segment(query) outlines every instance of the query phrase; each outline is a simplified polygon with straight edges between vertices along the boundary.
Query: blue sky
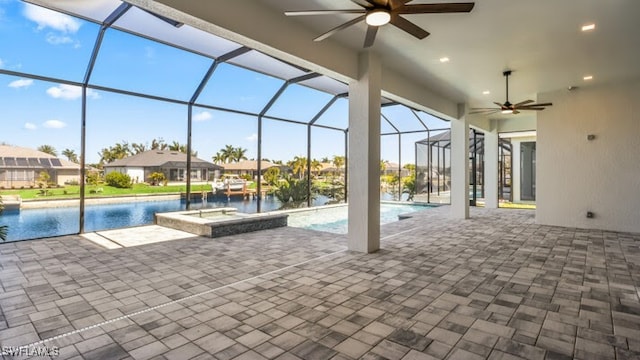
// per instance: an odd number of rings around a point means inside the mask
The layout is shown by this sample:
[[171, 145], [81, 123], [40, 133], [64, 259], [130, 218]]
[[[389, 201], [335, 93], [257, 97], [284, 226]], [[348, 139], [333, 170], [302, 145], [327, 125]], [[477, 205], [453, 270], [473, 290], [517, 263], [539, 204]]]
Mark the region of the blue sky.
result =
[[[0, 0], [0, 68], [73, 81], [82, 81], [99, 28], [96, 24], [14, 0]], [[211, 63], [210, 59], [109, 28], [106, 34], [90, 81], [94, 84], [188, 101]], [[74, 86], [0, 75], [0, 120], [3, 124], [0, 142], [34, 148], [44, 144], [53, 145], [60, 153], [65, 147], [80, 153], [81, 89]], [[88, 94], [87, 116], [87, 162], [97, 162], [99, 149], [123, 141], [149, 144], [154, 137], [186, 144], [186, 106], [118, 94], [106, 91], [90, 90]], [[197, 101], [210, 105], [258, 113], [284, 81], [229, 64], [221, 64]], [[227, 144], [248, 149], [248, 157], [257, 158], [257, 121], [254, 117], [196, 107], [194, 111], [193, 146], [201, 158], [210, 160], [212, 155]], [[285, 161], [297, 156], [306, 156], [307, 127], [265, 119], [263, 127], [263, 157]], [[331, 99], [330, 95], [299, 85], [289, 87], [267, 114], [273, 116], [308, 121]], [[343, 155], [344, 137], [342, 132], [313, 128], [312, 157], [318, 158]], [[342, 99], [335, 103], [317, 123], [337, 127], [346, 127], [349, 101]], [[416, 120], [407, 108], [395, 106], [383, 109], [384, 113], [398, 123], [400, 130], [416, 130]], [[398, 136], [384, 136], [382, 140], [382, 159], [398, 162]], [[425, 138], [426, 134], [404, 135], [402, 141], [402, 163], [413, 162], [415, 141]], [[428, 125], [438, 127], [444, 125], [424, 114], [420, 114]], [[383, 133], [393, 130], [382, 121]]]

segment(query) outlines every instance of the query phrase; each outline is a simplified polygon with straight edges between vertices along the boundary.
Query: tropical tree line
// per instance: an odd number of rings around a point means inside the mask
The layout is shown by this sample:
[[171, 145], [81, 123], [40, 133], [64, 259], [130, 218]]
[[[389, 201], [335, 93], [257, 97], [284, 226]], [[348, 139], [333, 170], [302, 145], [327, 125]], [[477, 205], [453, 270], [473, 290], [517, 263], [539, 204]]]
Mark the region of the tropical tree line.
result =
[[243, 160], [247, 160], [246, 154], [248, 150], [241, 147], [235, 147], [231, 145], [225, 145], [225, 147], [221, 149], [212, 157], [212, 161], [216, 164], [221, 164], [239, 162]]
[[[104, 148], [97, 154], [101, 157], [99, 163], [101, 165], [108, 163], [150, 150], [158, 150], [175, 151], [183, 153], [187, 153], [187, 145], [179, 143], [178, 141], [173, 141], [170, 143], [161, 138], [157, 139], [154, 138], [150, 143], [128, 143], [127, 141], [123, 141], [112, 146]], [[197, 151], [192, 151], [191, 155], [197, 158]]]
[[[187, 153], [187, 145], [179, 143], [178, 141], [166, 142], [163, 138], [154, 139], [149, 143], [131, 143], [124, 141], [115, 144], [104, 148], [98, 153], [100, 160], [98, 166], [144, 152], [150, 150], [156, 150], [177, 151], [183, 153]], [[79, 163], [79, 157], [74, 150], [66, 148], [60, 153], [68, 160], [75, 163]], [[57, 157], [59, 152], [51, 145], [45, 144], [38, 147], [37, 150]], [[192, 156], [197, 156], [197, 151], [192, 151]]]

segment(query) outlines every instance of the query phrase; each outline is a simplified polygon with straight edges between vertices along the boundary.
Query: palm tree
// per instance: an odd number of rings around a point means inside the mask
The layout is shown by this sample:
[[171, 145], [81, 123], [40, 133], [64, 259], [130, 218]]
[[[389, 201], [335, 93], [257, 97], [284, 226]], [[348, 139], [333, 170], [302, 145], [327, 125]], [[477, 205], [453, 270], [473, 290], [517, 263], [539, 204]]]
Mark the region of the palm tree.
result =
[[307, 167], [307, 159], [308, 158], [304, 157], [295, 156], [293, 161], [291, 161], [289, 165], [292, 169], [294, 174], [298, 174], [298, 176], [301, 180], [303, 178], [305, 171]]
[[62, 151], [62, 155], [66, 157], [69, 161], [76, 163], [79, 163], [78, 157], [74, 150], [66, 148]]
[[388, 161], [384, 160], [380, 160], [380, 172], [383, 173], [384, 173], [387, 167], [388, 163]]
[[121, 143], [117, 143], [113, 146], [108, 148], [104, 148], [97, 154], [101, 156], [100, 163], [102, 164], [111, 162], [115, 160], [122, 159], [132, 154], [129, 144], [125, 140]]
[[232, 161], [235, 148], [231, 145], [224, 145], [226, 146], [222, 149], [220, 151], [221, 154], [223, 159], [224, 159], [224, 163], [228, 163], [228, 162]]
[[316, 159], [313, 159], [310, 164], [310, 166], [311, 170], [317, 172], [323, 168], [322, 163]]
[[156, 139], [154, 138], [151, 143], [151, 145], [150, 149], [153, 150], [163, 150], [165, 149], [167, 145], [162, 138], [158, 139]]
[[146, 151], [147, 149], [145, 144], [139, 143], [132, 143], [131, 145], [132, 151], [135, 153], [133, 154], [138, 154]]
[[38, 147], [37, 150], [54, 156], [57, 156], [57, 152], [55, 148], [53, 146], [45, 144]]
[[216, 164], [220, 164], [225, 162], [224, 156], [220, 153], [222, 152], [218, 152], [212, 157], [212, 161]]
[[232, 161], [237, 162], [241, 161], [242, 160], [247, 160], [246, 154], [247, 150], [240, 147], [237, 148], [236, 147], [232, 153]]
[[333, 161], [332, 161], [335, 168], [339, 169], [343, 166], [345, 165], [345, 158], [344, 156], [340, 156], [336, 155], [333, 157]]
[[169, 150], [172, 151], [181, 151], [184, 149], [185, 151], [182, 152], [186, 152], [186, 147], [186, 146], [181, 145], [179, 142], [175, 141], [174, 140], [170, 146], [169, 144]]

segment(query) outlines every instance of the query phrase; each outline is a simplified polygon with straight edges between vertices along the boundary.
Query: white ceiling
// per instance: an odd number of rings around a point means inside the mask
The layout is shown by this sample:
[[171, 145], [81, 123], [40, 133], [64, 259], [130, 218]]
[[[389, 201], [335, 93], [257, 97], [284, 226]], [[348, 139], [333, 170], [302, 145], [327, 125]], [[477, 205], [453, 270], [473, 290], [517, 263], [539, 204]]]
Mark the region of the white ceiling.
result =
[[[506, 69], [514, 70], [510, 80], [510, 100], [534, 99], [537, 93], [575, 86], [588, 86], [640, 76], [640, 0], [477, 0], [473, 12], [466, 14], [430, 14], [405, 16], [432, 34], [423, 40], [418, 40], [389, 24], [380, 29], [373, 50], [379, 53], [387, 66], [427, 84], [433, 89], [457, 101], [468, 101], [473, 106], [490, 106], [492, 101], [505, 102], [505, 85], [502, 71]], [[281, 11], [289, 10], [359, 8], [350, 0], [260, 0], [268, 5]], [[295, 22], [320, 34], [353, 17], [353, 15], [329, 16], [283, 17], [282, 21]], [[354, 50], [362, 49], [366, 25], [359, 24], [333, 35], [333, 39]], [[596, 30], [583, 33], [580, 26], [592, 22], [596, 24]], [[409, 4], [443, 2], [447, 1], [413, 0]], [[587, 73], [595, 78], [589, 84], [582, 79]], [[439, 58], [450, 57], [450, 63], [440, 63]], [[491, 91], [491, 95], [482, 95], [485, 90]]]
[[[640, 77], [640, 0], [477, 0], [472, 13], [408, 15], [404, 17], [431, 33], [426, 39], [419, 40], [390, 25], [382, 27], [371, 50], [379, 54], [385, 67], [453, 101], [480, 107], [492, 106], [493, 101], [504, 102], [506, 94], [503, 70], [510, 69], [514, 72], [510, 79], [509, 100], [513, 103], [528, 99], [536, 100], [536, 94], [575, 86], [583, 87]], [[353, 53], [361, 52], [367, 25], [361, 23], [343, 30], [321, 43], [313, 43], [313, 38], [354, 17], [355, 15], [288, 17], [283, 12], [289, 10], [356, 9], [358, 5], [349, 0], [247, 0], [230, 2], [223, 0], [201, 1], [155, 0], [186, 12], [274, 48], [301, 48], [295, 56], [302, 57], [312, 49], [329, 57], [343, 49]], [[588, 23], [596, 23], [596, 29], [590, 32], [581, 32], [581, 26]], [[414, 0], [409, 4], [444, 2], [436, 1]], [[439, 59], [445, 56], [451, 59], [449, 63], [441, 63]], [[593, 75], [593, 80], [587, 82], [582, 79], [586, 75]], [[483, 95], [484, 90], [489, 90], [491, 95]], [[146, 0], [134, 0], [142, 4]]]

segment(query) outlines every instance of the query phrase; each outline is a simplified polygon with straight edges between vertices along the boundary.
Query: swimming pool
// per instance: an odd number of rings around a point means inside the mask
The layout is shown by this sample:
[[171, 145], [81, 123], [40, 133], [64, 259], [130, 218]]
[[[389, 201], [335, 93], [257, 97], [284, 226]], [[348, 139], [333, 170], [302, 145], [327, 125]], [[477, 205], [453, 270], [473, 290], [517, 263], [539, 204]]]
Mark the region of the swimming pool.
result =
[[[336, 206], [324, 207], [322, 208], [291, 212], [288, 219], [288, 226], [297, 227], [340, 234], [346, 234], [348, 231], [348, 209], [346, 205], [340, 205]], [[425, 210], [433, 207], [433, 205], [421, 204], [402, 204], [382, 203], [380, 207], [380, 225], [398, 221], [398, 215], [408, 213]]]
[[[9, 225], [7, 241], [23, 240], [72, 234], [79, 233], [79, 207], [58, 207], [56, 208], [41, 208], [14, 210], [6, 210], [0, 217], [0, 225]], [[150, 224], [154, 222], [154, 214], [158, 212], [168, 212], [185, 210], [185, 202], [177, 200], [151, 201], [141, 201], [111, 204], [85, 205], [85, 231], [89, 232]], [[228, 207], [237, 208], [239, 213], [257, 213], [257, 202], [253, 200], [246, 200], [239, 198], [233, 198], [229, 199], [225, 196], [219, 196], [204, 202], [192, 202], [192, 209]], [[281, 204], [274, 197], [266, 197], [262, 202], [262, 212], [277, 210]], [[323, 205], [327, 198], [317, 199], [315, 205]]]

